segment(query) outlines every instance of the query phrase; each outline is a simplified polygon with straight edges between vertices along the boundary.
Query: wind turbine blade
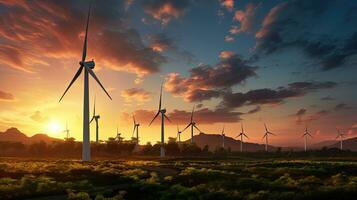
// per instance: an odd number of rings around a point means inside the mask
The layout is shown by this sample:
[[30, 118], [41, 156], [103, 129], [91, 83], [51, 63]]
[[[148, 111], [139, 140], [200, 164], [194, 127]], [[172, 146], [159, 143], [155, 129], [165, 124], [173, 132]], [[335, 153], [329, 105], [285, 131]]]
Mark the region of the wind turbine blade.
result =
[[190, 122], [192, 123], [193, 121], [193, 117], [195, 106], [196, 105], [194, 105], [192, 110]]
[[134, 124], [134, 126], [132, 135], [133, 137], [137, 126]]
[[203, 132], [195, 125], [194, 126], [199, 132]]
[[134, 114], [133, 116], [133, 122], [135, 126], [136, 124], [136, 122]]
[[86, 67], [86, 68], [90, 74], [97, 82], [101, 87], [110, 99], [112, 100], [111, 96], [109, 94], [99, 80], [95, 74], [92, 70], [93, 69], [91, 69], [88, 67]]
[[91, 8], [91, 4], [90, 4], [88, 12], [86, 27], [84, 42], [83, 48], [82, 59], [83, 64], [85, 60], [86, 59], [87, 49], [87, 42], [88, 30], [89, 24], [90, 14]]
[[262, 138], [263, 140], [266, 136], [267, 138], [267, 133], [266, 132]]
[[224, 132], [225, 127], [223, 126], [221, 134], [222, 134], [223, 136]]
[[268, 131], [266, 124], [264, 122], [264, 126], [267, 133]]
[[69, 85], [66, 89], [64, 93], [61, 97], [59, 101], [60, 102], [63, 98], [69, 89], [79, 76], [81, 73], [83, 69], [83, 68], [81, 65], [78, 70], [72, 80]]
[[159, 110], [158, 108], [159, 112], [161, 110], [162, 100], [162, 88], [163, 84], [161, 84], [160, 94], [159, 103]]
[[189, 123], [182, 131], [183, 132], [193, 123]]
[[179, 132], [179, 126], [177, 124], [177, 132]]
[[94, 119], [94, 114], [92, 118], [90, 121], [91, 124]]
[[164, 117], [171, 123], [171, 121], [164, 113]]
[[244, 133], [243, 123], [241, 123], [241, 132]]
[[243, 132], [243, 136], [244, 136], [248, 139], [250, 138], [245, 134]]
[[277, 135], [271, 132], [269, 132], [267, 133], [275, 136]]
[[93, 115], [93, 119], [95, 115], [95, 111], [96, 101], [96, 97], [95, 95], [94, 104]]
[[160, 113], [161, 112], [157, 112], [157, 113], [152, 120], [149, 125], [150, 126]]

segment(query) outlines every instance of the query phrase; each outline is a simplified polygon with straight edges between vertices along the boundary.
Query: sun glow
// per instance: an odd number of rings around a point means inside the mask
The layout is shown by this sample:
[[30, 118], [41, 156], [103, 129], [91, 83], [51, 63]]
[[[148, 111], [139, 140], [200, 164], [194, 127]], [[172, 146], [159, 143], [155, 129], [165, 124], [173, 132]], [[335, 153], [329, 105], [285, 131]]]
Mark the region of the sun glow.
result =
[[50, 121], [47, 125], [47, 129], [50, 134], [54, 135], [58, 135], [61, 131], [61, 127], [59, 123], [57, 121], [53, 120], [54, 121]]

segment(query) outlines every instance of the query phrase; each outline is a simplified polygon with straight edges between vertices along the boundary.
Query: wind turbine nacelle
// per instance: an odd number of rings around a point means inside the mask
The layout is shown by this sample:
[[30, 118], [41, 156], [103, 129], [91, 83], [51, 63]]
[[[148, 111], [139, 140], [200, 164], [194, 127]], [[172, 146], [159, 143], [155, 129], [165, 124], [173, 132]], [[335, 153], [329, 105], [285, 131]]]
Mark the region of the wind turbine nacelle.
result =
[[165, 108], [161, 110], [162, 113], [166, 113], [166, 108]]
[[192, 125], [195, 125], [197, 123], [193, 122], [192, 121]]
[[91, 69], [94, 69], [95, 65], [95, 63], [92, 59], [92, 61], [88, 61], [83, 64]]
[[97, 115], [97, 118], [100, 119], [100, 115]]

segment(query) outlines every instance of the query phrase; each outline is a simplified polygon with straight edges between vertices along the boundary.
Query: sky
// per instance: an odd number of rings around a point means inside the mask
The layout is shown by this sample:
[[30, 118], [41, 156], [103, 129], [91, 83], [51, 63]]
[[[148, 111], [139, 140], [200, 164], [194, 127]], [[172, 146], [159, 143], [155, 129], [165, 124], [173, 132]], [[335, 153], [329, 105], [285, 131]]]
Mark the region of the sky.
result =
[[[93, 0], [89, 27], [87, 60], [95, 60], [94, 71], [111, 96], [111, 101], [95, 81], [90, 77], [90, 113], [93, 113], [93, 101], [96, 97], [96, 110], [100, 117], [100, 140], [115, 137], [117, 127], [126, 139], [131, 139], [133, 131], [133, 114], [140, 125], [140, 143], [160, 141], [160, 119], [148, 126], [157, 111], [161, 84], [163, 81], [163, 104], [172, 123], [166, 122], [165, 138], [177, 136], [177, 124], [182, 130], [189, 122], [191, 111], [195, 105], [194, 119], [202, 132], [209, 134], [219, 134], [224, 125], [226, 136], [233, 137], [239, 134], [242, 122], [250, 142], [263, 143], [264, 122], [276, 136], [270, 138], [270, 144], [284, 146], [303, 146], [302, 136], [306, 125], [313, 137], [308, 140], [312, 143], [336, 139], [336, 128], [343, 130], [347, 137], [357, 137], [356, 97], [357, 75], [357, 1], [345, 0], [291, 0], [287, 1], [271, 0], [250, 1], [240, 0], [109, 0], [103, 1]], [[53, 137], [64, 138], [67, 122], [71, 136], [82, 141], [83, 75], [75, 82], [61, 102], [58, 101], [78, 69], [82, 51], [86, 19], [90, 2], [86, 0], [0, 0], [0, 132], [14, 126], [30, 136], [39, 133], [46, 133]], [[91, 126], [91, 140], [95, 140], [95, 127], [94, 122]], [[182, 134], [181, 139], [189, 139], [190, 134], [188, 129]]]

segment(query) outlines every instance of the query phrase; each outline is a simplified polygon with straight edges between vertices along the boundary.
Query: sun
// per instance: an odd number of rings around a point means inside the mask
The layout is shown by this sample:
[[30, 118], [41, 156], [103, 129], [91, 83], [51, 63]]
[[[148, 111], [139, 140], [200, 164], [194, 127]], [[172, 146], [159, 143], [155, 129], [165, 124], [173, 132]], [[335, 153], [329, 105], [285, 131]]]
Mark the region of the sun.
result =
[[47, 129], [49, 133], [53, 135], [57, 135], [59, 134], [61, 130], [61, 126], [60, 125], [57, 121], [53, 120], [54, 121], [50, 121], [47, 125]]

